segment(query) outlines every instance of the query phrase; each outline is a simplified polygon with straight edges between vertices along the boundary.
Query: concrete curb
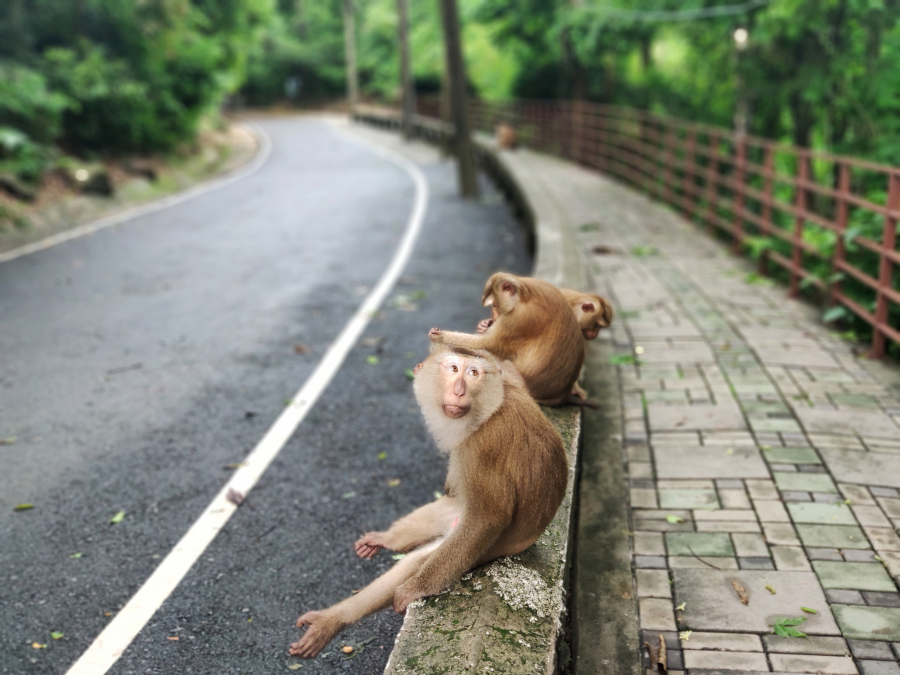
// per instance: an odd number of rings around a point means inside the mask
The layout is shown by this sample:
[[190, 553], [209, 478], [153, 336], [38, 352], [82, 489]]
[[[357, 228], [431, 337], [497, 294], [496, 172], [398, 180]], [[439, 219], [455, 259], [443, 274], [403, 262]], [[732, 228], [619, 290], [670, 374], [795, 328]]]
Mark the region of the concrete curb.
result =
[[[558, 513], [538, 542], [520, 555], [502, 559], [468, 573], [459, 585], [444, 593], [410, 605], [385, 671], [386, 675], [475, 672], [552, 674], [566, 668], [571, 653], [564, 638], [575, 519], [575, 493], [582, 420], [581, 411], [573, 408], [544, 409], [566, 444], [570, 473], [567, 493]], [[566, 214], [532, 168], [538, 156], [526, 150], [506, 151], [498, 149], [489, 137], [480, 136], [475, 139], [479, 162], [502, 190], [529, 229], [536, 253], [533, 275], [560, 286], [585, 287], [584, 271], [573, 234], [574, 230]], [[452, 141], [453, 127], [438, 120], [416, 117], [413, 131], [418, 138], [434, 143]], [[353, 118], [357, 121], [393, 130], [400, 130], [400, 115], [387, 109], [360, 107]]]

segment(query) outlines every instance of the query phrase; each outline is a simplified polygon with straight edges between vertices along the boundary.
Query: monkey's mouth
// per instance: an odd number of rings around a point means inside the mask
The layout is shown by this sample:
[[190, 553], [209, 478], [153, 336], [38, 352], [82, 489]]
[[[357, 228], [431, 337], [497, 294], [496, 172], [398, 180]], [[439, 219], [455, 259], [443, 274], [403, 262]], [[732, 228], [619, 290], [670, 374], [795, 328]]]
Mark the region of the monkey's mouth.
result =
[[442, 407], [445, 415], [451, 418], [456, 419], [463, 417], [469, 412], [470, 408], [469, 406], [460, 406], [445, 404]]

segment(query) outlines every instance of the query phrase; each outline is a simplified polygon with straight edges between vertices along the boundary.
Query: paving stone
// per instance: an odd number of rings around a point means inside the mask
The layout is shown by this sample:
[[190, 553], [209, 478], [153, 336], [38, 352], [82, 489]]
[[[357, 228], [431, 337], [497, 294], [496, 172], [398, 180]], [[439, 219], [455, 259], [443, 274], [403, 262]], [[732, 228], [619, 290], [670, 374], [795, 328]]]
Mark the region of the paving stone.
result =
[[834, 504], [802, 503], [789, 503], [787, 507], [795, 523], [825, 524], [838, 525], [855, 525], [856, 521], [850, 509], [844, 503]]
[[650, 532], [634, 532], [634, 546], [635, 554], [645, 556], [665, 556], [665, 547], [662, 533]]
[[815, 560], [842, 561], [843, 557], [837, 548], [830, 548], [806, 547], [806, 553], [809, 560]]
[[631, 488], [629, 492], [630, 494], [630, 500], [632, 508], [656, 508], [657, 504], [656, 491], [652, 489], [641, 489]]
[[860, 550], [848, 549], [844, 548], [842, 552], [844, 559], [849, 562], [877, 562], [874, 551], [870, 550]]
[[875, 506], [857, 505], [851, 505], [851, 508], [859, 523], [864, 526], [883, 527], [891, 527], [891, 523], [884, 514], [879, 507]]
[[629, 484], [631, 488], [644, 489], [655, 489], [656, 485], [655, 481], [651, 479], [633, 478], [629, 478]]
[[838, 493], [818, 492], [813, 492], [812, 497], [814, 502], [823, 503], [839, 503], [844, 501], [843, 497]]
[[900, 518], [900, 499], [878, 497], [878, 502], [887, 515], [892, 518]]
[[725, 490], [738, 490], [742, 492], [744, 491], [744, 486], [742, 480], [730, 479], [721, 479], [715, 481], [716, 486], [720, 491]]
[[628, 466], [628, 473], [630, 477], [637, 478], [654, 478], [652, 464], [648, 462], [630, 462]]
[[772, 480], [766, 480], [752, 479], [746, 481], [745, 484], [750, 495], [753, 500], [779, 500], [780, 496]]
[[773, 476], [777, 487], [783, 491], [831, 492], [838, 493], [837, 487], [832, 480], [827, 474], [783, 473], [774, 473]]
[[826, 597], [831, 604], [862, 605], [866, 604], [861, 592], [853, 590], [825, 589]]
[[733, 557], [735, 553], [730, 537], [726, 534], [716, 533], [666, 533], [665, 537], [668, 552], [670, 556], [688, 556]]
[[774, 670], [795, 673], [817, 673], [839, 675], [857, 675], [858, 671], [851, 657], [787, 654], [775, 653], [768, 655]]
[[863, 531], [858, 527], [850, 525], [829, 525], [797, 524], [796, 528], [798, 535], [805, 546], [838, 549], [869, 549], [870, 545]]
[[869, 491], [873, 496], [880, 497], [900, 497], [900, 492], [896, 489], [892, 488], [874, 487], [870, 487]]
[[875, 549], [879, 551], [900, 551], [900, 538], [894, 530], [890, 528], [878, 528], [867, 526], [862, 527]]
[[771, 545], [799, 546], [800, 542], [796, 535], [794, 528], [791, 524], [771, 523], [767, 523], [762, 526], [767, 542]]
[[839, 483], [838, 487], [844, 497], [855, 504], [872, 505], [876, 503], [870, 494], [868, 489], [864, 486]]
[[809, 636], [802, 639], [781, 637], [776, 635], [767, 635], [763, 637], [768, 652], [773, 653], [808, 654], [838, 656], [850, 656], [850, 651], [844, 638], [836, 637]]
[[783, 447], [771, 446], [763, 449], [763, 456], [768, 462], [773, 463], [808, 464], [821, 464], [821, 460], [815, 450], [809, 447]]
[[761, 527], [757, 522], [737, 521], [726, 522], [710, 521], [700, 521], [695, 524], [698, 532], [718, 532], [741, 533], [757, 533], [761, 531]]
[[677, 630], [674, 618], [672, 605], [671, 601], [667, 599], [649, 598], [639, 598], [640, 628], [647, 629], [667, 631]]
[[663, 509], [718, 509], [719, 505], [715, 490], [706, 489], [702, 490], [692, 489], [659, 489], [659, 506]]
[[653, 519], [635, 518], [634, 527], [635, 531], [665, 532], [669, 531], [684, 532], [693, 531], [693, 525], [691, 521], [671, 523], [665, 520], [657, 519]]
[[811, 567], [804, 551], [801, 547], [785, 546], [775, 546], [771, 548], [771, 553], [776, 569], [783, 571], [810, 571]]
[[697, 521], [734, 521], [757, 522], [756, 513], [751, 509], [721, 509], [723, 510], [707, 511], [702, 510], [693, 512], [693, 518]]
[[[843, 482], [895, 488], [900, 487], [900, 464], [896, 454], [880, 452], [863, 452], [833, 448], [821, 448], [820, 453], [831, 474], [840, 478]], [[875, 488], [870, 488], [870, 492], [876, 496]]]
[[724, 489], [720, 487], [718, 491], [719, 500], [723, 509], [736, 509], [751, 508], [751, 503], [743, 488], [737, 489]]
[[810, 340], [807, 346], [789, 343], [754, 345], [758, 359], [767, 365], [780, 365], [789, 366], [794, 368], [803, 367], [840, 369], [840, 365], [831, 354], [815, 346]]
[[853, 656], [858, 659], [884, 660], [893, 661], [894, 656], [889, 642], [866, 640], [848, 640], [848, 644]]
[[754, 448], [724, 448], [720, 446], [654, 445], [653, 451], [659, 477], [664, 475], [667, 479], [686, 478], [768, 478], [769, 471], [758, 450]]
[[724, 401], [715, 406], [671, 405], [651, 403], [647, 406], [649, 425], [653, 432], [668, 431], [746, 429], [746, 424], [738, 407], [732, 403], [726, 403]]
[[[861, 436], [871, 436], [875, 438], [888, 438], [892, 440], [900, 440], [900, 429], [887, 414], [880, 411], [842, 410], [821, 410], [800, 406], [796, 406], [793, 411], [807, 432], [814, 434], [825, 434], [844, 435], [857, 434]], [[832, 472], [843, 477], [842, 472]]]
[[[674, 569], [675, 604], [686, 603], [680, 620], [688, 629], [705, 631], [769, 633], [774, 618], [798, 615], [800, 606], [816, 609], [818, 613], [807, 617], [802, 631], [810, 635], [840, 635], [816, 576], [811, 572], [733, 570], [723, 571], [706, 568], [702, 569]], [[730, 581], [735, 580], [745, 588], [750, 598], [749, 605], [742, 605]], [[776, 588], [778, 592], [773, 595], [766, 588], [766, 584]]]
[[637, 592], [639, 597], [647, 597], [670, 598], [672, 593], [667, 570], [649, 569], [637, 569], [635, 573], [637, 584]]
[[894, 592], [885, 592], [865, 591], [862, 593], [868, 605], [872, 606], [887, 607], [900, 607], [900, 593]]
[[710, 480], [675, 480], [661, 479], [656, 482], [656, 487], [660, 489], [680, 489], [703, 490], [714, 490], [715, 486], [714, 481]]
[[811, 464], [800, 464], [796, 468], [801, 472], [806, 473], [810, 473], [823, 474], [828, 472], [823, 466]]
[[627, 457], [629, 461], [650, 461], [651, 459], [649, 447], [642, 445], [638, 446], [631, 446], [627, 448]]
[[754, 507], [758, 516], [760, 521], [765, 523], [772, 522], [782, 522], [786, 523], [790, 522], [790, 518], [783, 504], [777, 501], [770, 501], [760, 500], [754, 502]]
[[666, 569], [667, 566], [665, 557], [659, 556], [636, 555], [634, 559], [635, 561], [635, 567], [639, 568], [656, 569]]
[[785, 502], [808, 502], [813, 501], [812, 495], [807, 492], [785, 491], [780, 494]]
[[769, 548], [764, 539], [760, 534], [750, 533], [737, 533], [732, 535], [732, 540], [736, 554], [740, 557], [769, 557]]
[[860, 661], [859, 666], [861, 675], [900, 675], [900, 665], [895, 662], [879, 661]]
[[694, 669], [714, 668], [718, 671], [750, 671], [769, 672], [765, 654], [756, 652], [717, 652], [700, 650], [683, 651], [685, 666], [693, 673], [699, 672]]
[[751, 634], [709, 632], [693, 631], [690, 635], [688, 640], [681, 640], [681, 648], [686, 651], [691, 650], [705, 650], [739, 652], [763, 652], [763, 647], [759, 636]]
[[678, 650], [681, 649], [678, 633], [674, 631], [641, 630], [641, 646], [645, 641], [656, 646], [660, 635], [662, 635], [667, 648], [668, 649]]
[[814, 570], [819, 577], [822, 587], [828, 589], [841, 589], [883, 591], [894, 592], [896, 588], [893, 582], [881, 564], [873, 563], [837, 562], [820, 560], [811, 562]]
[[900, 659], [900, 642], [894, 642], [893, 641], [892, 646], [897, 657], [899, 661]]
[[692, 512], [688, 510], [678, 509], [634, 509], [633, 513], [636, 520], [666, 520], [668, 516], [673, 515], [683, 519], [690, 520], [692, 517]]
[[795, 419], [785, 418], [768, 418], [758, 419], [750, 418], [750, 423], [751, 429], [758, 434], [768, 432], [793, 432], [798, 433], [802, 431], [801, 427]]
[[775, 566], [771, 558], [753, 557], [746, 557], [742, 558], [738, 557], [738, 564], [740, 569], [755, 570], [774, 570]]

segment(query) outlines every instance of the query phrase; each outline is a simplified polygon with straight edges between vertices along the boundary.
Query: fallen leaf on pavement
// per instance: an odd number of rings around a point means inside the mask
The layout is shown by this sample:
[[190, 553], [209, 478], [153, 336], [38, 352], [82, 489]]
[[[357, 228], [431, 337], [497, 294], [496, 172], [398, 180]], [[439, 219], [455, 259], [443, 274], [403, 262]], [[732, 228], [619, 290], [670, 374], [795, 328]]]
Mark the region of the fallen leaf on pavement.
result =
[[392, 557], [392, 559], [396, 560], [400, 560], [404, 558], [406, 554], [398, 553], [400, 554], [394, 554]]
[[738, 582], [733, 579], [730, 582], [736, 592], [737, 593], [741, 603], [745, 605], [749, 605], [749, 597], [747, 593], [745, 588]]
[[177, 636], [169, 636], [168, 635], [167, 640], [172, 641], [179, 641], [180, 638]]
[[60, 638], [64, 637], [64, 634], [65, 633], [52, 631], [51, 634], [52, 639], [57, 640], [62, 639]]
[[381, 345], [386, 341], [386, 337], [382, 336], [370, 336], [362, 338], [360, 342], [361, 346], [368, 347], [376, 347]]
[[645, 640], [644, 645], [647, 650], [649, 658], [651, 665], [655, 665], [657, 663], [658, 655], [658, 650], [648, 642]]
[[302, 668], [303, 664], [299, 663], [296, 663], [288, 665], [288, 669], [291, 670], [298, 670]]
[[682, 523], [685, 522], [685, 519], [676, 515], [670, 514], [666, 516], [667, 522], [674, 524]]
[[387, 455], [387, 453], [385, 452], [381, 452], [377, 455], [377, 459], [382, 460], [386, 459]]
[[412, 368], [406, 368], [404, 371], [405, 376], [410, 380], [414, 380], [415, 378], [415, 374]]
[[680, 639], [688, 642], [692, 633], [692, 630], [686, 630], [688, 631], [683, 631], [679, 633], [679, 637]]
[[357, 492], [353, 491], [349, 491], [351, 492], [344, 493], [342, 496], [343, 499], [351, 499], [355, 497]]
[[767, 584], [765, 587], [772, 595], [776, 594], [776, 590], [770, 585]]
[[292, 349], [298, 354], [307, 354], [312, 350], [308, 346], [300, 343], [295, 343]]
[[354, 650], [355, 649], [351, 646], [347, 645], [347, 646], [342, 647], [342, 652], [346, 654], [351, 654]]
[[243, 504], [245, 498], [243, 494], [233, 488], [229, 488], [226, 497], [227, 501], [239, 507]]
[[777, 619], [773, 624], [773, 632], [778, 635], [784, 637], [806, 637], [806, 634], [792, 627], [801, 624], [807, 620], [804, 616], [797, 618], [789, 618]]
[[812, 614], [816, 614], [819, 612], [818, 611], [814, 609], [801, 606], [800, 609], [804, 612]]
[[656, 662], [662, 669], [667, 671], [667, 652], [665, 643], [663, 635], [659, 633], [658, 638], [659, 645], [658, 652], [658, 657]]
[[37, 642], [33, 642], [31, 646], [35, 649], [45, 649], [47, 646], [47, 644], [42, 644]]
[[11, 445], [15, 443], [17, 439], [16, 437], [9, 437], [1, 439], [0, 440], [0, 446], [6, 446]]
[[686, 606], [686, 602], [683, 602], [683, 603], [675, 608], [677, 612], [678, 611], [685, 611]]
[[81, 558], [83, 554], [81, 552], [77, 552], [69, 556], [70, 558], [74, 559]]
[[370, 355], [366, 357], [366, 362], [370, 365], [377, 365], [380, 361], [379, 357], [375, 355]]
[[391, 487], [395, 487], [400, 485], [401, 483], [401, 479], [397, 478], [393, 478], [395, 479], [390, 479], [388, 482], [388, 486]]
[[126, 513], [124, 510], [120, 510], [109, 520], [109, 524], [117, 524], [121, 522], [124, 518]]
[[23, 504], [19, 504], [12, 509], [16, 512], [30, 510], [34, 508], [34, 505], [29, 503], [25, 503]]

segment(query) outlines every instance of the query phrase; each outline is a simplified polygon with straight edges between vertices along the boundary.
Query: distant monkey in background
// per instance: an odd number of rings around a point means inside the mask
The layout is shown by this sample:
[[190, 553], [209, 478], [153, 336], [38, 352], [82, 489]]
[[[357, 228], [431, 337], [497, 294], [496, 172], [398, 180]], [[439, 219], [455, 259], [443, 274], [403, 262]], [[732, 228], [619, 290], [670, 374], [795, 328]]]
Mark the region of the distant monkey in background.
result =
[[302, 638], [290, 647], [290, 654], [312, 659], [344, 628], [367, 615], [389, 606], [401, 614], [413, 600], [441, 592], [472, 568], [502, 556], [518, 554], [537, 540], [555, 515], [566, 490], [568, 471], [563, 441], [529, 394], [512, 364], [498, 359], [488, 352], [471, 350], [457, 344], [446, 333], [439, 342], [432, 331], [431, 355], [415, 368], [414, 391], [428, 427], [440, 450], [450, 455], [444, 497], [422, 507], [395, 522], [386, 532], [370, 532], [357, 541], [354, 548], [361, 558], [371, 558], [382, 548], [407, 553], [397, 564], [358, 593], [324, 610], [307, 612], [298, 619], [297, 627], [308, 627]]
[[514, 127], [506, 123], [499, 123], [496, 128], [496, 143], [498, 148], [512, 150], [518, 147], [517, 133]]

